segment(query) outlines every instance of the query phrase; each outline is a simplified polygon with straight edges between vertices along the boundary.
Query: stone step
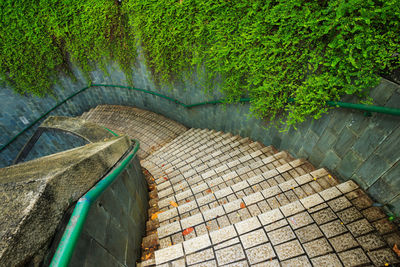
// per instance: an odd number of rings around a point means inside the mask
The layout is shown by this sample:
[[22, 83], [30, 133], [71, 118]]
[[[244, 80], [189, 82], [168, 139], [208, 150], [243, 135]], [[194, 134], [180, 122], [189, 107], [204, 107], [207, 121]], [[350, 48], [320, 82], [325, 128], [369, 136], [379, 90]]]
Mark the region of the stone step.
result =
[[[190, 202], [186, 204], [159, 214], [158, 218], [160, 226], [157, 231], [161, 248], [184, 241], [207, 232], [211, 232], [235, 223], [249, 218], [309, 196], [322, 191], [338, 184], [337, 180], [332, 177], [326, 170], [321, 169], [308, 174], [304, 175], [254, 193], [249, 194], [243, 197], [237, 196], [234, 191], [235, 188], [229, 187], [211, 194], [196, 201]], [[192, 227], [197, 230], [188, 235], [184, 236], [182, 230]]]
[[89, 111], [86, 116], [88, 120], [110, 129], [119, 134], [126, 134], [132, 138], [138, 138], [141, 144], [139, 152], [139, 157], [144, 158], [175, 138], [180, 134], [185, 132], [187, 129], [186, 127], [161, 115], [147, 111], [129, 107], [105, 105], [101, 105]]
[[[158, 196], [160, 200], [177, 194], [206, 182], [213, 180], [215, 178], [220, 177], [233, 171], [242, 170], [237, 172], [240, 175], [254, 172], [257, 168], [264, 171], [270, 170], [280, 166], [291, 161], [290, 155], [286, 152], [274, 153], [277, 151], [272, 147], [266, 147], [253, 153], [232, 161], [227, 161], [227, 163], [223, 163], [219, 166], [215, 164], [214, 168], [206, 172], [202, 171], [199, 175], [190, 171], [181, 176], [175, 178], [164, 182], [166, 184], [170, 186], [158, 191]], [[156, 179], [157, 189], [160, 185]], [[196, 171], [201, 168], [197, 167]]]
[[188, 170], [196, 167], [203, 164], [207, 164], [209, 166], [214, 166], [206, 163], [217, 159], [218, 156], [224, 156], [229, 155], [232, 157], [240, 157], [240, 154], [246, 155], [251, 153], [263, 147], [262, 145], [256, 142], [252, 142], [247, 138], [241, 138], [237, 136], [233, 136], [229, 138], [220, 142], [217, 142], [212, 145], [210, 145], [206, 148], [198, 148], [192, 151], [192, 153], [187, 153], [180, 155], [180, 157], [176, 158], [165, 166], [167, 168], [166, 171], [170, 179]]
[[168, 172], [172, 172], [172, 169], [179, 168], [179, 164], [189, 163], [196, 160], [200, 161], [209, 153], [229, 144], [233, 143], [237, 143], [241, 144], [250, 142], [249, 139], [242, 138], [238, 136], [233, 136], [229, 134], [222, 134], [209, 139], [201, 140], [204, 142], [194, 142], [184, 149], [180, 150], [167, 151], [164, 155], [156, 157], [148, 160], [151, 161], [157, 166], [161, 166]]
[[169, 148], [160, 152], [155, 154], [151, 159], [156, 164], [160, 164], [164, 159], [165, 157], [170, 158], [178, 156], [185, 153], [190, 152], [198, 147], [200, 147], [205, 144], [211, 142], [215, 142], [214, 139], [218, 139], [216, 141], [223, 139], [228, 138], [233, 135], [229, 133], [224, 133], [220, 131], [217, 132], [213, 130], [204, 131], [198, 132], [200, 134], [195, 135], [190, 139], [185, 142], [180, 142], [180, 145], [176, 145]]
[[[175, 161], [179, 156], [186, 155], [192, 155], [199, 152], [198, 147], [200, 147], [203, 149], [214, 144], [214, 142], [218, 141], [232, 138], [232, 134], [226, 134], [219, 132], [210, 131], [208, 132], [204, 132], [199, 135], [194, 136], [183, 146], [179, 148], [174, 147], [167, 150], [162, 153], [163, 154], [158, 153], [148, 158], [143, 162], [143, 166], [149, 170], [155, 173], [163, 173], [172, 166], [170, 162]], [[178, 155], [173, 155], [174, 152], [179, 153]], [[237, 138], [235, 136], [232, 140]], [[204, 145], [202, 144], [207, 143]], [[182, 151], [182, 153], [179, 152]]]
[[[279, 167], [253, 176], [245, 175], [239, 175], [234, 171], [223, 176], [201, 184], [191, 189], [165, 199], [159, 201], [157, 205], [160, 210], [165, 211], [172, 208], [170, 204], [172, 200], [179, 205], [183, 205], [191, 201], [204, 202], [203, 198], [205, 197], [210, 198], [210, 194], [219, 195], [224, 193], [217, 193], [221, 190], [226, 190], [229, 186], [238, 198], [272, 187], [308, 173], [312, 172], [314, 170], [313, 166], [305, 160], [297, 159]], [[229, 196], [222, 201], [229, 201], [234, 200]]]
[[155, 156], [162, 153], [167, 150], [171, 148], [179, 146], [186, 143], [189, 138], [190, 138], [201, 130], [203, 129], [194, 128], [190, 128], [189, 130], [178, 136], [173, 140], [169, 143], [164, 146], [154, 153], [153, 156]]
[[[259, 143], [255, 142], [250, 143], [249, 139], [233, 137], [228, 139], [234, 138], [238, 141], [228, 142], [225, 144], [220, 143], [203, 150], [196, 149], [193, 153], [188, 153], [180, 157], [182, 158], [174, 159], [171, 163], [164, 159], [166, 165], [162, 164], [156, 167], [152, 169], [156, 173], [160, 173], [163, 180], [165, 176], [170, 180], [175, 180], [174, 178], [187, 174], [190, 171], [194, 171], [199, 175], [214, 167], [222, 161], [226, 160], [229, 158], [234, 159], [252, 153], [263, 147]], [[165, 170], [160, 170], [159, 166], [163, 169], [168, 168]]]
[[[272, 210], [222, 228], [155, 251], [155, 258], [148, 261], [142, 262], [142, 266], [185, 266], [194, 264], [204, 266], [246, 266], [260, 264], [259, 266], [374, 266], [393, 266], [399, 264], [399, 259], [392, 250], [394, 243], [400, 239], [397, 227], [387, 219], [384, 213], [378, 208], [372, 206], [373, 202], [354, 182], [349, 181]], [[198, 230], [194, 229], [184, 237]]]

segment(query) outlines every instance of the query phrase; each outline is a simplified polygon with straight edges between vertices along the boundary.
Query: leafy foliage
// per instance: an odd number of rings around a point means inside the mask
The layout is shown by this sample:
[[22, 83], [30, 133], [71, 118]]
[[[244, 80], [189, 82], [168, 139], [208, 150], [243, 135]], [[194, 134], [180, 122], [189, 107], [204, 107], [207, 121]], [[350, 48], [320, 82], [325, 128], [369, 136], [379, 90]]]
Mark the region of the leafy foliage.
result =
[[[383, 71], [388, 72], [399, 66], [400, 38], [400, 0], [383, 1], [379, 0], [340, 0], [326, 1], [284, 0], [280, 1], [266, 0], [207, 1], [201, 0], [131, 0], [128, 4], [130, 24], [139, 35], [144, 48], [147, 60], [155, 75], [164, 81], [173, 79], [193, 66], [200, 65], [205, 67], [212, 78], [223, 77], [222, 90], [231, 102], [243, 96], [252, 97], [251, 108], [256, 116], [273, 119], [283, 112], [286, 125], [292, 125], [303, 121], [306, 117], [311, 115], [318, 119], [327, 109], [325, 103], [330, 100], [337, 100], [345, 94], [354, 94], [365, 98], [369, 88], [376, 85], [380, 78], [377, 74]], [[287, 101], [294, 97], [294, 102]]]
[[116, 1], [106, 0], [55, 0], [29, 1], [23, 0], [17, 1], [5, 0], [0, 3], [0, 70], [1, 78], [9, 82], [17, 92], [22, 93], [26, 92], [41, 95], [51, 92], [50, 88], [56, 80], [58, 73], [62, 71], [69, 73], [70, 62], [76, 62], [87, 75], [97, 64], [104, 69], [109, 60], [113, 59], [120, 63], [123, 69], [127, 70], [136, 55], [133, 35], [129, 34], [126, 17], [122, 12], [121, 6]]
[[[128, 70], [136, 55], [135, 39], [140, 41], [147, 63], [156, 78], [162, 82], [174, 82], [193, 69], [203, 70], [211, 81], [222, 81], [221, 88], [231, 103], [244, 96], [252, 98], [251, 109], [254, 115], [272, 120], [281, 115], [287, 126], [302, 122], [308, 115], [318, 119], [326, 109], [326, 101], [339, 99], [345, 94], [356, 95], [364, 99], [369, 89], [380, 81], [379, 73], [388, 73], [400, 66], [400, 0], [325, 0], [317, 1], [295, 0], [218, 0], [214, 1], [196, 0], [123, 0], [121, 4], [111, 0], [44, 0], [32, 2], [24, 0], [16, 1], [4, 0], [0, 4], [0, 76], [11, 83], [18, 92], [48, 93], [59, 70], [67, 71], [70, 61], [76, 62], [87, 73], [94, 68], [95, 63], [104, 69], [109, 59], [117, 60], [124, 70]], [[288, 101], [291, 97], [297, 101]]]

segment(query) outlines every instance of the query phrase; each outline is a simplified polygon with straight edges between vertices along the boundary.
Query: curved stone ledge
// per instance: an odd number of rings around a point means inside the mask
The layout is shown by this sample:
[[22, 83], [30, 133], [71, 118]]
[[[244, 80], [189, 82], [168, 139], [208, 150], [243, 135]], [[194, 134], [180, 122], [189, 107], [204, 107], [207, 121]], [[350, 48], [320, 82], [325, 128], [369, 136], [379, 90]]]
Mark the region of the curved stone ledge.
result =
[[33, 259], [46, 246], [53, 236], [56, 228], [64, 213], [71, 204], [76, 201], [94, 185], [99, 179], [103, 177], [116, 162], [124, 155], [131, 143], [127, 137], [123, 136], [107, 141], [89, 144], [84, 146], [1, 169], [0, 172], [0, 266], [20, 266], [32, 262], [40, 262], [40, 259]]
[[99, 142], [104, 140], [104, 138], [111, 138], [114, 136], [110, 132], [105, 129], [97, 124], [78, 118], [69, 117], [61, 116], [50, 116], [38, 127], [43, 128], [49, 128], [59, 130], [66, 131], [79, 136], [90, 142]]

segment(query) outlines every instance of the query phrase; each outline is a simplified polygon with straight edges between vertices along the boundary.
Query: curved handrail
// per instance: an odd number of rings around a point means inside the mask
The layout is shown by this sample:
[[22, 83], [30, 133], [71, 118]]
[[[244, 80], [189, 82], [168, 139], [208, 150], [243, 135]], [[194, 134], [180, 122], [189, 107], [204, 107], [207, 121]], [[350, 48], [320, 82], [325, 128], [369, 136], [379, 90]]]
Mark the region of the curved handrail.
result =
[[[129, 86], [120, 85], [104, 84], [92, 84], [74, 93], [55, 105], [49, 110], [43, 114], [37, 119], [31, 123], [17, 134], [11, 139], [7, 143], [0, 147], [0, 152], [3, 150], [19, 137], [22, 134], [28, 130], [55, 109], [63, 104], [70, 99], [92, 87], [104, 87], [123, 88], [131, 90], [139, 91], [145, 93], [154, 95], [168, 100], [173, 102], [186, 108], [190, 108], [204, 105], [213, 104], [217, 104], [226, 103], [226, 99], [222, 99], [210, 101], [206, 101], [192, 104], [186, 104], [178, 100], [168, 96], [152, 91], [133, 87]], [[369, 105], [357, 104], [350, 103], [338, 101], [327, 101], [327, 105], [337, 107], [349, 108], [354, 109], [363, 110], [369, 112], [374, 112], [400, 116], [400, 109]], [[242, 98], [237, 102], [249, 102], [252, 100], [249, 98]], [[290, 97], [288, 100], [290, 102], [296, 101]]]
[[[84, 195], [79, 199], [75, 207], [59, 244], [51, 262], [50, 266], [68, 266], [69, 263], [84, 225], [87, 216], [92, 203], [94, 203], [98, 198], [114, 181], [130, 162], [136, 154], [139, 149], [140, 145], [138, 140], [134, 139], [133, 140], [135, 144], [133, 150], [123, 159], [121, 163], [108, 174]], [[113, 133], [115, 136], [116, 134], [109, 129], [105, 129]]]

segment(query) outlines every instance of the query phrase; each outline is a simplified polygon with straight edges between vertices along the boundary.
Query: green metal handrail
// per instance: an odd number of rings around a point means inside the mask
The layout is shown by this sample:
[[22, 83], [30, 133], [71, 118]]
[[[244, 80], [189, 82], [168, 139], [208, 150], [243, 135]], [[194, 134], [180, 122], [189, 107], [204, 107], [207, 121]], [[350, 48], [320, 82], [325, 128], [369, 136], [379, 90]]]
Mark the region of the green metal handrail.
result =
[[[43, 114], [37, 119], [31, 123], [16, 135], [4, 145], [0, 147], [0, 152], [3, 150], [14, 141], [22, 134], [28, 130], [47, 115], [58, 107], [63, 104], [70, 99], [92, 87], [104, 87], [123, 88], [131, 90], [139, 91], [145, 93], [154, 95], [168, 100], [173, 102], [186, 108], [190, 108], [204, 105], [226, 103], [226, 99], [222, 99], [210, 101], [201, 102], [192, 104], [186, 104], [178, 100], [162, 94], [152, 91], [133, 87], [120, 85], [100, 84], [91, 84], [90, 86], [82, 88], [82, 89], [74, 93], [51, 108], [50, 110]], [[378, 106], [358, 104], [349, 103], [338, 101], [327, 101], [327, 105], [331, 106], [338, 107], [348, 108], [361, 110], [369, 112], [374, 112], [400, 116], [400, 109], [390, 108]], [[252, 100], [249, 98], [242, 98], [237, 102], [249, 102]], [[296, 101], [289, 97], [289, 102]]]
[[[75, 207], [59, 244], [51, 262], [50, 266], [68, 266], [72, 256], [87, 217], [90, 207], [98, 198], [114, 181], [128, 165], [139, 149], [140, 145], [138, 140], [134, 139], [133, 140], [135, 144], [133, 150], [124, 158], [120, 164], [116, 167], [83, 196], [78, 201]], [[115, 135], [117, 134], [106, 128], [108, 130]]]

